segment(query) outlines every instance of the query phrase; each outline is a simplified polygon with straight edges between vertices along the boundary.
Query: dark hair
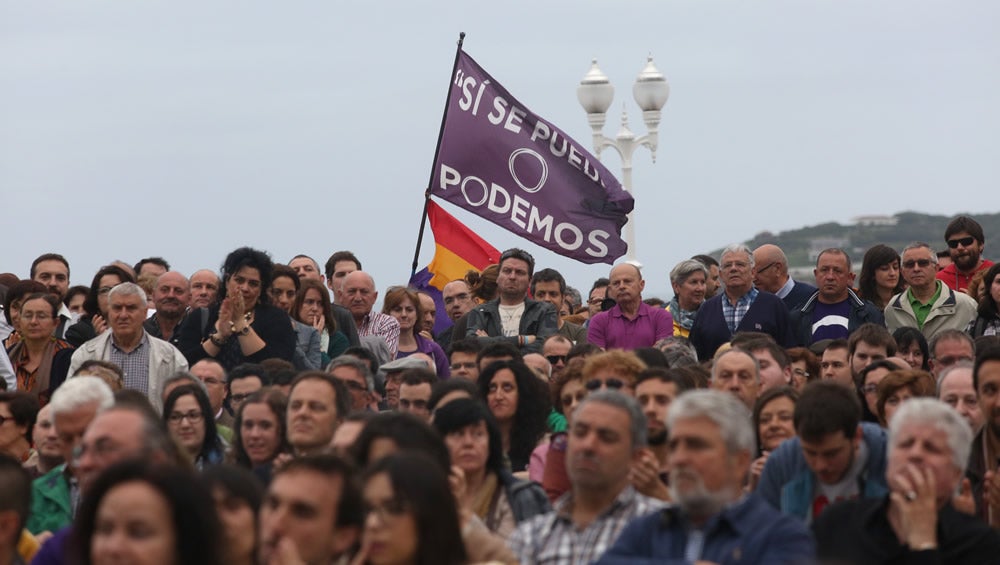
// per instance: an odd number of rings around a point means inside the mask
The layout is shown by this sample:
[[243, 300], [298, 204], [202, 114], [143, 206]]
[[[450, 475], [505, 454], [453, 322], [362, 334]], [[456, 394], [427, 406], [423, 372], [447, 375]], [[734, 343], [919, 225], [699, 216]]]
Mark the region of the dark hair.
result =
[[292, 448], [287, 439], [287, 398], [284, 393], [276, 389], [262, 389], [251, 394], [238, 408], [233, 425], [233, 433], [229, 458], [232, 463], [251, 469], [252, 463], [243, 445], [242, 438], [242, 425], [246, 406], [253, 404], [263, 404], [267, 406], [276, 419], [279, 439], [279, 444], [272, 458], [282, 453], [292, 453]]
[[336, 410], [336, 418], [339, 420], [345, 417], [349, 413], [351, 406], [351, 395], [346, 385], [339, 379], [329, 374], [322, 371], [306, 371], [298, 374], [292, 381], [289, 391], [289, 399], [297, 384], [306, 380], [317, 380], [325, 382], [331, 386], [335, 393], [334, 406]]
[[582, 369], [585, 362], [583, 359], [577, 358], [568, 361], [562, 371], [555, 373], [550, 382], [550, 387], [551, 402], [554, 409], [559, 413], [565, 415], [565, 408], [562, 403], [562, 391], [569, 382], [573, 380], [583, 381]]
[[487, 470], [498, 474], [505, 470], [502, 438], [501, 433], [495, 419], [483, 402], [477, 399], [457, 399], [437, 409], [434, 415], [433, 424], [442, 438], [446, 438], [449, 434], [458, 432], [467, 427], [485, 421], [489, 443], [486, 465]]
[[420, 332], [416, 329], [423, 317], [424, 312], [417, 292], [413, 289], [400, 286], [396, 286], [388, 289], [384, 296], [382, 314], [391, 315], [391, 310], [401, 305], [404, 300], [408, 298], [415, 310], [415, 322], [414, 326], [410, 331], [415, 335]]
[[312, 323], [303, 319], [300, 314], [303, 305], [309, 290], [315, 290], [319, 292], [322, 313], [324, 317], [325, 326], [328, 332], [332, 336], [337, 331], [336, 320], [332, 313], [332, 307], [327, 290], [322, 283], [315, 279], [301, 279], [299, 288], [293, 303], [291, 314], [292, 318], [300, 322], [311, 326]]
[[222, 282], [218, 291], [218, 299], [220, 303], [226, 296], [227, 284], [230, 278], [242, 269], [247, 267], [258, 270], [261, 279], [259, 303], [264, 304], [269, 304], [270, 298], [269, 293], [272, 277], [273, 263], [269, 255], [265, 252], [248, 247], [241, 247], [228, 254], [222, 265]]
[[929, 365], [930, 355], [929, 346], [925, 337], [917, 328], [908, 326], [899, 328], [893, 333], [893, 337], [897, 345], [897, 351], [909, 349], [915, 342], [921, 350], [923, 359], [921, 370], [929, 370]]
[[427, 383], [433, 387], [439, 380], [436, 374], [431, 370], [424, 368], [413, 368], [409, 369], [405, 369], [401, 374], [400, 379], [401, 384], [416, 385]]
[[462, 391], [467, 392], [470, 398], [478, 398], [479, 392], [478, 385], [473, 381], [463, 378], [451, 378], [446, 380], [440, 380], [432, 385], [431, 395], [428, 401], [428, 410], [433, 412], [442, 398], [453, 392]]
[[272, 267], [271, 278], [271, 282], [279, 278], [284, 277], [291, 279], [296, 292], [301, 288], [301, 281], [296, 271], [289, 266], [288, 265], [275, 263]]
[[475, 338], [466, 338], [452, 341], [448, 350], [448, 355], [449, 359], [454, 352], [467, 353], [478, 354], [483, 348], [479, 340]]
[[965, 215], [960, 215], [950, 221], [945, 230], [944, 235], [944, 239], [946, 242], [956, 233], [966, 232], [975, 239], [981, 246], [985, 241], [985, 236], [981, 225], [975, 220], [969, 216]]
[[0, 453], [0, 511], [14, 511], [18, 517], [18, 532], [24, 528], [30, 514], [31, 504], [32, 480], [28, 472], [16, 458], [4, 453]]
[[330, 256], [326, 262], [324, 268], [325, 275], [329, 279], [333, 278], [336, 263], [342, 261], [350, 261], [354, 262], [358, 270], [363, 270], [359, 260], [351, 251], [337, 251]]
[[869, 345], [877, 347], [884, 347], [887, 353], [887, 357], [891, 357], [896, 354], [897, 346], [896, 341], [884, 326], [870, 322], [861, 325], [852, 332], [848, 341], [848, 347], [849, 355], [853, 355], [856, 350], [857, 344], [862, 341]]
[[34, 279], [37, 267], [41, 262], [48, 261], [58, 261], [65, 265], [67, 269], [67, 277], [69, 277], [70, 269], [68, 262], [62, 254], [52, 253], [45, 253], [36, 258], [31, 265], [29, 273], [30, 274], [29, 278]]
[[340, 477], [343, 482], [336, 514], [337, 518], [335, 526], [340, 527], [362, 527], [364, 519], [358, 476], [355, 466], [350, 460], [335, 454], [326, 453], [302, 456], [294, 458], [275, 472], [274, 478], [290, 473], [306, 471], [323, 475], [330, 479]]
[[752, 339], [744, 343], [741, 348], [751, 353], [758, 351], [767, 351], [781, 369], [789, 368], [790, 364], [790, 359], [785, 349], [778, 345], [776, 341], [769, 336], [765, 338]]
[[15, 423], [19, 426], [25, 426], [26, 430], [23, 436], [30, 445], [33, 441], [32, 433], [40, 406], [38, 400], [29, 393], [21, 391], [11, 391], [7, 392], [0, 392], [0, 404], [7, 404]]
[[996, 263], [987, 270], [982, 279], [982, 284], [986, 289], [983, 298], [979, 303], [978, 310], [978, 315], [988, 319], [1000, 316], [1000, 307], [994, 299], [991, 292], [989, 290], [997, 276], [1000, 275], [1000, 263]]
[[498, 265], [502, 267], [502, 264], [509, 259], [517, 259], [525, 262], [528, 266], [528, 273], [529, 277], [533, 276], [535, 264], [534, 258], [527, 251], [517, 248], [511, 248], [506, 250], [502, 253], [498, 262]]
[[267, 379], [267, 370], [262, 365], [254, 363], [243, 363], [235, 367], [228, 372], [227, 379], [227, 384], [231, 385], [234, 381], [252, 377], [257, 377], [261, 382], [262, 386], [269, 386], [269, 382]]
[[854, 390], [831, 380], [821, 380], [808, 383], [803, 389], [796, 405], [794, 416], [794, 426], [799, 437], [810, 442], [818, 442], [831, 433], [841, 433], [848, 438], [855, 437], [861, 416], [860, 402]]
[[392, 440], [399, 449], [412, 449], [424, 452], [447, 473], [451, 465], [449, 451], [441, 436], [424, 420], [412, 414], [401, 412], [381, 412], [372, 417], [362, 429], [351, 448], [351, 453], [356, 463], [363, 468], [376, 463], [371, 458], [371, 447], [377, 439], [384, 438]]
[[657, 380], [666, 383], [674, 383], [678, 395], [693, 389], [697, 388], [695, 381], [689, 373], [678, 368], [650, 367], [641, 371], [637, 376], [635, 382], [635, 387], [644, 382], [650, 380]]
[[661, 350], [654, 347], [643, 347], [634, 349], [633, 352], [647, 367], [659, 367], [666, 368], [668, 365], [666, 357]]
[[217, 517], [212, 497], [206, 486], [191, 473], [175, 467], [162, 465], [152, 465], [145, 461], [132, 460], [115, 464], [102, 472], [81, 502], [71, 534], [69, 554], [78, 556], [82, 565], [91, 565], [92, 538], [97, 528], [97, 514], [104, 497], [114, 488], [127, 483], [140, 482], [154, 489], [164, 500], [170, 508], [177, 558], [176, 562], [188, 565], [214, 565], [222, 562], [222, 529]]
[[544, 382], [540, 380], [532, 370], [520, 361], [498, 361], [491, 364], [480, 373], [478, 380], [481, 398], [485, 401], [488, 397], [491, 382], [500, 370], [509, 370], [513, 373], [518, 391], [518, 400], [510, 432], [508, 457], [511, 461], [511, 468], [515, 473], [526, 469], [532, 451], [547, 431], [547, 418], [551, 408], [549, 395]]
[[902, 370], [897, 369], [887, 374], [879, 381], [877, 391], [878, 395], [876, 405], [877, 416], [880, 423], [886, 427], [888, 423], [885, 417], [885, 406], [890, 396], [902, 389], [907, 388], [911, 391], [914, 397], [936, 397], [936, 386], [934, 377], [926, 371], [910, 369]]
[[482, 271], [469, 270], [463, 278], [469, 286], [472, 296], [484, 302], [494, 299], [497, 295], [498, 291], [497, 279], [499, 274], [499, 264], [491, 264], [482, 269]]
[[713, 266], [719, 267], [718, 261], [714, 258], [709, 255], [705, 254], [699, 254], [691, 257], [691, 258], [700, 262], [704, 264], [707, 268]]
[[170, 392], [164, 402], [163, 411], [163, 419], [164, 423], [168, 422], [171, 413], [178, 399], [185, 396], [193, 396], [197, 403], [202, 414], [202, 420], [204, 427], [204, 436], [202, 445], [195, 459], [213, 463], [218, 462], [224, 451], [222, 442], [219, 437], [215, 419], [215, 414], [211, 407], [207, 394], [202, 387], [195, 385], [180, 385]]
[[[882, 266], [892, 263], [900, 266], [900, 254], [890, 247], [882, 244], [877, 244], [867, 250], [863, 257], [861, 270], [858, 280], [858, 296], [871, 302], [880, 309], [885, 307], [878, 295], [876, 279], [876, 271]], [[903, 290], [905, 283], [900, 275], [892, 294], [897, 294]]]
[[610, 279], [606, 277], [600, 277], [594, 281], [588, 293], [588, 300], [593, 291], [599, 288], [604, 288], [610, 286]]
[[410, 450], [406, 450], [386, 457], [375, 463], [365, 474], [365, 482], [383, 473], [387, 475], [392, 486], [394, 499], [400, 501], [412, 516], [416, 527], [417, 543], [414, 564], [419, 565], [464, 565], [468, 560], [462, 537], [457, 508], [449, 485], [448, 470], [437, 468], [426, 454]]
[[536, 284], [539, 282], [558, 282], [560, 294], [565, 295], [566, 293], [566, 283], [564, 278], [559, 272], [554, 269], [548, 268], [540, 270], [532, 276], [530, 284], [530, 291], [533, 296], [535, 294]]
[[98, 304], [98, 298], [100, 291], [100, 280], [107, 275], [113, 275], [118, 277], [121, 282], [136, 282], [133, 275], [117, 265], [105, 265], [99, 269], [93, 278], [89, 290], [83, 306], [86, 314], [90, 317], [101, 314]]
[[85, 300], [89, 292], [89, 287], [82, 285], [74, 285], [69, 288], [64, 298], [63, 303], [68, 307], [73, 298], [79, 295], [84, 296]]
[[523, 361], [523, 355], [519, 348], [510, 343], [501, 341], [490, 342], [479, 351], [476, 358], [477, 365], [480, 364], [483, 358], [495, 358], [510, 357], [514, 360]]
[[765, 406], [771, 402], [779, 398], [787, 398], [791, 400], [796, 407], [800, 397], [799, 392], [789, 386], [779, 386], [764, 391], [757, 399], [754, 405], [752, 413], [752, 418], [758, 451], [758, 455], [762, 454], [763, 449], [759, 433], [761, 413]]
[[369, 350], [362, 346], [349, 346], [340, 356], [349, 356], [354, 357], [368, 364], [370, 371], [373, 375], [377, 373], [380, 364], [374, 354]]
[[8, 324], [12, 324], [11, 312], [15, 301], [23, 302], [23, 297], [37, 293], [48, 293], [47, 287], [42, 283], [32, 280], [23, 280], [14, 284], [8, 289], [4, 299], [4, 313], [7, 319]]
[[[247, 505], [253, 513], [255, 526], [256, 526], [263, 497], [264, 487], [258, 478], [251, 472], [243, 467], [227, 464], [221, 464], [208, 467], [200, 473], [200, 478], [213, 497], [215, 489], [221, 489], [224, 494], [224, 504], [229, 505], [231, 500], [237, 500]], [[256, 561], [259, 545], [259, 536], [255, 533], [254, 538], [253, 557]]]
[[979, 394], [979, 377], [982, 366], [988, 362], [1000, 362], [1000, 345], [990, 345], [977, 351], [977, 355], [975, 360], [973, 377], [974, 381], [974, 385], [977, 395]]
[[166, 271], [170, 271], [170, 265], [163, 257], [149, 257], [141, 259], [132, 267], [137, 276], [138, 276], [143, 266], [147, 264], [153, 264], [162, 267]]
[[590, 342], [583, 342], [573, 345], [567, 355], [567, 362], [575, 358], [584, 358], [603, 352], [602, 348]]

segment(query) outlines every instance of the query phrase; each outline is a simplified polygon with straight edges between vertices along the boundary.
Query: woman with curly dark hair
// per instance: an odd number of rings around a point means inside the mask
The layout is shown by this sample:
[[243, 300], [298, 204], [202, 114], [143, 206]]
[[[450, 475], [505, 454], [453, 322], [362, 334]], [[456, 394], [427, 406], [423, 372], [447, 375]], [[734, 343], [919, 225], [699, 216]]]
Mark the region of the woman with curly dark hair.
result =
[[550, 394], [546, 385], [523, 363], [516, 361], [499, 361], [489, 365], [480, 375], [477, 382], [481, 397], [496, 420], [501, 433], [503, 453], [508, 457], [512, 473], [526, 472], [531, 453], [544, 437], [547, 429], [547, 418], [551, 409]]
[[110, 467], [101, 474], [82, 500], [73, 527], [69, 553], [82, 565], [101, 565], [126, 562], [141, 565], [150, 564], [216, 565], [223, 562], [222, 546], [223, 536], [210, 491], [192, 473], [172, 466], [152, 465], [143, 461], [127, 461]]
[[869, 301], [881, 310], [885, 308], [892, 296], [901, 292], [906, 287], [900, 275], [900, 255], [892, 248], [882, 244], [877, 244], [866, 251], [863, 260], [858, 282], [858, 296]]
[[978, 315], [971, 328], [970, 334], [974, 339], [984, 336], [993, 336], [1000, 335], [1000, 263], [996, 263], [987, 270], [982, 279], [983, 296], [979, 303]]
[[227, 371], [245, 362], [258, 363], [266, 359], [277, 358], [292, 362], [296, 346], [296, 336], [287, 313], [269, 303], [269, 292], [272, 276], [273, 264], [267, 253], [244, 246], [227, 255], [222, 268], [222, 284], [218, 294], [220, 303], [208, 308], [190, 312], [178, 330], [178, 346], [191, 365], [207, 357], [215, 358]]

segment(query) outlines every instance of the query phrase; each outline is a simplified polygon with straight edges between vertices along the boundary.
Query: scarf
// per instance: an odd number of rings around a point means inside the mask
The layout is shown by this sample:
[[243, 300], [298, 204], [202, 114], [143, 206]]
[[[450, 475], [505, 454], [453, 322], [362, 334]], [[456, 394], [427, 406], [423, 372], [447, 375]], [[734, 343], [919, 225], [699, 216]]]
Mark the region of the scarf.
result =
[[488, 472], [481, 487], [475, 494], [472, 501], [471, 509], [479, 518], [485, 521], [495, 503], [495, 496], [497, 492], [498, 484], [498, 478], [495, 472]]
[[14, 345], [9, 352], [9, 357], [17, 375], [17, 384], [18, 390], [26, 392], [38, 399], [40, 394], [48, 392], [53, 359], [55, 352], [70, 347], [67, 343], [51, 338], [46, 344], [42, 354], [40, 363], [33, 375], [18, 366], [26, 364], [29, 359], [29, 354], [26, 343], [21, 341]]
[[670, 312], [673, 318], [674, 322], [685, 329], [690, 330], [697, 314], [697, 310], [691, 311], [682, 310], [679, 305], [678, 298], [675, 296], [669, 303], [667, 308]]

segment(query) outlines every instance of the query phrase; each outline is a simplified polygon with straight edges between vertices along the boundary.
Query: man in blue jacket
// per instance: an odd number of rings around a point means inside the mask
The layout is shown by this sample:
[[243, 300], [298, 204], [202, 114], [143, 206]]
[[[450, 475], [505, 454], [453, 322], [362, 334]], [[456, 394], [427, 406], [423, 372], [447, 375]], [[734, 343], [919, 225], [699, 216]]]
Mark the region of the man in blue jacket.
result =
[[885, 479], [887, 437], [885, 431], [875, 424], [861, 422], [861, 407], [855, 391], [834, 381], [820, 381], [808, 384], [796, 405], [794, 419], [797, 437], [785, 441], [769, 455], [756, 492], [775, 508], [810, 523], [829, 505], [840, 500], [883, 497], [889, 492]]
[[671, 404], [668, 420], [669, 437], [670, 489], [674, 505], [663, 510], [635, 520], [625, 528], [614, 545], [598, 563], [603, 565], [624, 564], [749, 563], [775, 565], [810, 563], [815, 559], [815, 544], [810, 533], [802, 522], [780, 514], [757, 496], [743, 494], [743, 482], [756, 452], [754, 433], [749, 424], [750, 412], [733, 395], [719, 391], [698, 390], [685, 393]]

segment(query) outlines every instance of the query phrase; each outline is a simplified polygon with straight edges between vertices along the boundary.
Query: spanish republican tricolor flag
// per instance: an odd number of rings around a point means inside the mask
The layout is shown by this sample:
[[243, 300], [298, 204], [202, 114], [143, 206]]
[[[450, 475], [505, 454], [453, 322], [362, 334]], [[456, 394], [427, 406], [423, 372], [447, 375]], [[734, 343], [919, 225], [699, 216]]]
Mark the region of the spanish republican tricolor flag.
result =
[[437, 322], [434, 331], [438, 333], [452, 324], [445, 313], [441, 292], [446, 284], [454, 280], [463, 278], [469, 270], [482, 271], [487, 265], [498, 263], [500, 255], [499, 251], [439, 206], [431, 199], [427, 204], [427, 213], [435, 242], [435, 254], [429, 265], [411, 277], [410, 286], [427, 292], [433, 296], [438, 306]]

